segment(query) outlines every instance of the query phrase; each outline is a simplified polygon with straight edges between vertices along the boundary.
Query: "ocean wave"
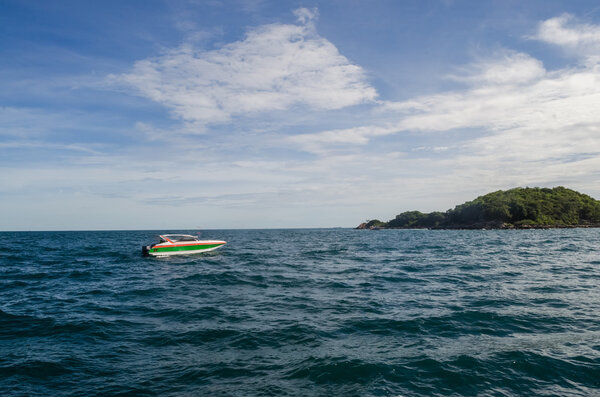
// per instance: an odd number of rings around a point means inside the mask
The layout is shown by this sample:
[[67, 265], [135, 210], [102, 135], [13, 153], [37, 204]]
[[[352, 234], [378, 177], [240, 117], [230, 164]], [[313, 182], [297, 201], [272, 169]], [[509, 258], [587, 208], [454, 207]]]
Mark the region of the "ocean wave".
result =
[[48, 361], [34, 359], [32, 360], [21, 361], [13, 364], [0, 364], [0, 377], [20, 376], [24, 377], [41, 379], [54, 377], [72, 373], [76, 370], [70, 367], [70, 366], [60, 362]]
[[84, 336], [107, 338], [114, 336], [119, 330], [132, 324], [122, 319], [114, 321], [92, 320], [77, 320], [73, 319], [69, 320], [60, 320], [50, 317], [39, 317], [28, 315], [17, 315], [8, 313], [0, 310], [0, 339], [10, 339], [17, 340], [26, 337], [48, 337], [67, 336], [71, 338], [76, 338]]
[[505, 336], [515, 334], [545, 332], [560, 332], [568, 329], [570, 325], [565, 323], [565, 319], [553, 316], [545, 316], [535, 313], [528, 315], [504, 315], [491, 312], [470, 310], [455, 312], [441, 316], [421, 317], [406, 319], [380, 318], [363, 318], [346, 321], [341, 331], [345, 333], [364, 332], [383, 335], [390, 335], [398, 333], [406, 333], [454, 337], [461, 335], [475, 334], [480, 335]]

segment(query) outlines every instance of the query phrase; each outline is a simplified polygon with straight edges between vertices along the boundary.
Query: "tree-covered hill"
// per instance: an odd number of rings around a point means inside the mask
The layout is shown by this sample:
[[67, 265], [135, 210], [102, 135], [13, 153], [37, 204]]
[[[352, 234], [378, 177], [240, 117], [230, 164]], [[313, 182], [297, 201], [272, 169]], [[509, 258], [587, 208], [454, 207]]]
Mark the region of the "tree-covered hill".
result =
[[387, 222], [373, 220], [362, 224], [357, 228], [520, 228], [551, 227], [579, 227], [600, 226], [600, 202], [589, 196], [564, 187], [552, 188], [516, 188], [505, 191], [500, 190], [479, 197], [472, 201], [467, 202], [445, 212], [424, 213], [417, 211], [404, 212]]

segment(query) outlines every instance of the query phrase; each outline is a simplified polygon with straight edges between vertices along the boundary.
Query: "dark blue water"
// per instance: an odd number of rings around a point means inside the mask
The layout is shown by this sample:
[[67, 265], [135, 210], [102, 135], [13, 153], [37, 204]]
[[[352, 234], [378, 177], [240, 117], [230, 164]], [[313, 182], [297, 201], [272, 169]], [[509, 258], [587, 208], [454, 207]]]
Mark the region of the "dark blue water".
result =
[[0, 394], [6, 396], [161, 395], [273, 396], [340, 395], [346, 396], [491, 395], [600, 395], [600, 229], [512, 231], [444, 231], [406, 230], [362, 231], [335, 229], [325, 230], [205, 231], [201, 237], [227, 240], [229, 244], [212, 253], [162, 259], [140, 257], [140, 246], [154, 240], [155, 232], [95, 232], [1, 233], [0, 268]]

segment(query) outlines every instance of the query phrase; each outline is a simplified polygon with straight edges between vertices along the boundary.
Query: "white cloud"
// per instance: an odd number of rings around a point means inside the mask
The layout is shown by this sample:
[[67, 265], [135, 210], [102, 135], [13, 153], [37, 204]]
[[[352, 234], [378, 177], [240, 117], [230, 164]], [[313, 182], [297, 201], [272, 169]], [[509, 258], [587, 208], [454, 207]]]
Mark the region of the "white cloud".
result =
[[315, 7], [315, 9], [299, 8], [294, 11], [294, 15], [297, 17], [298, 21], [302, 24], [306, 24], [311, 22], [315, 20], [318, 16], [318, 11]]
[[141, 94], [170, 108], [175, 115], [183, 120], [201, 125], [227, 122], [233, 117], [287, 109], [294, 105], [306, 105], [315, 109], [325, 110], [338, 109], [374, 100], [376, 93], [366, 80], [365, 72], [342, 55], [333, 44], [317, 34], [312, 22], [316, 16], [316, 10], [300, 9], [295, 12], [301, 24], [297, 25], [285, 24], [274, 24], [261, 26], [248, 32], [244, 40], [228, 44], [217, 50], [202, 51], [189, 44], [167, 52], [161, 56], [136, 62], [131, 72], [115, 78], [132, 86]]
[[366, 126], [343, 129], [332, 130], [309, 134], [302, 134], [289, 137], [287, 141], [293, 145], [304, 150], [316, 153], [327, 151], [326, 147], [329, 145], [350, 144], [358, 144], [363, 145], [369, 143], [370, 139], [377, 136], [382, 136], [392, 134], [399, 131], [398, 127], [394, 125], [387, 125], [385, 126]]
[[581, 23], [573, 16], [569, 14], [565, 14], [544, 21], [539, 24], [537, 32], [533, 38], [542, 41], [559, 46], [585, 57], [592, 57], [598, 60], [598, 55], [600, 51], [600, 26], [583, 23]]
[[16, 140], [18, 141], [0, 142], [0, 150], [26, 149], [42, 149], [46, 151], [72, 151], [95, 155], [102, 155], [103, 153], [93, 148], [94, 145], [88, 145], [71, 143], [67, 144], [55, 144], [42, 141]]
[[[596, 110], [600, 105], [600, 74], [597, 69], [577, 70], [568, 69], [548, 74], [544, 78], [525, 85], [513, 85], [512, 82], [491, 87], [486, 85], [476, 86], [468, 90], [424, 97], [412, 101], [414, 110], [405, 115], [400, 124], [402, 130], [421, 131], [444, 131], [460, 128], [483, 128], [489, 131], [499, 131], [517, 128], [526, 128], [532, 130], [554, 131], [568, 126], [600, 122], [600, 114]], [[406, 104], [400, 103], [399, 108], [409, 108]]]
[[[570, 131], [581, 126], [600, 125], [600, 67], [569, 69], [546, 72], [541, 62], [525, 54], [513, 54], [478, 63], [467, 68], [470, 74], [455, 78], [469, 83], [470, 87], [464, 90], [420, 97], [403, 102], [383, 102], [379, 108], [388, 118], [395, 113], [397, 121], [341, 130], [335, 130], [297, 136], [293, 140], [309, 148], [311, 144], [347, 143], [364, 145], [373, 137], [404, 132], [440, 132], [461, 129], [480, 129], [485, 136], [496, 135], [498, 140], [507, 139], [506, 149], [511, 146], [518, 150], [518, 141], [513, 139], [516, 130], [521, 134], [529, 133], [548, 138], [560, 146], [563, 140], [568, 140]], [[558, 141], [555, 136], [563, 137]], [[538, 150], [545, 146], [540, 144]]]
[[540, 78], [544, 76], [546, 72], [543, 66], [542, 62], [526, 54], [509, 51], [504, 51], [491, 59], [482, 61], [471, 65], [462, 75], [455, 75], [450, 77], [459, 81], [464, 81], [476, 85], [518, 85], [527, 83]]

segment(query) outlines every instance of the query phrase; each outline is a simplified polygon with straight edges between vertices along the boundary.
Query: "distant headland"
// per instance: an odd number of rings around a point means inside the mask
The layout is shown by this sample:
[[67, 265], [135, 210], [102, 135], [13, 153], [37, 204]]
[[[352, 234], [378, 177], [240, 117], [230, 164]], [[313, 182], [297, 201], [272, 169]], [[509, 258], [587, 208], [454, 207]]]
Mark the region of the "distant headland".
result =
[[504, 191], [501, 190], [484, 195], [444, 212], [423, 213], [418, 211], [403, 212], [388, 222], [383, 222], [377, 219], [368, 221], [359, 225], [356, 229], [411, 229], [415, 228], [440, 229], [517, 229], [552, 228], [600, 227], [600, 201], [589, 196], [561, 186], [553, 188], [516, 188]]

